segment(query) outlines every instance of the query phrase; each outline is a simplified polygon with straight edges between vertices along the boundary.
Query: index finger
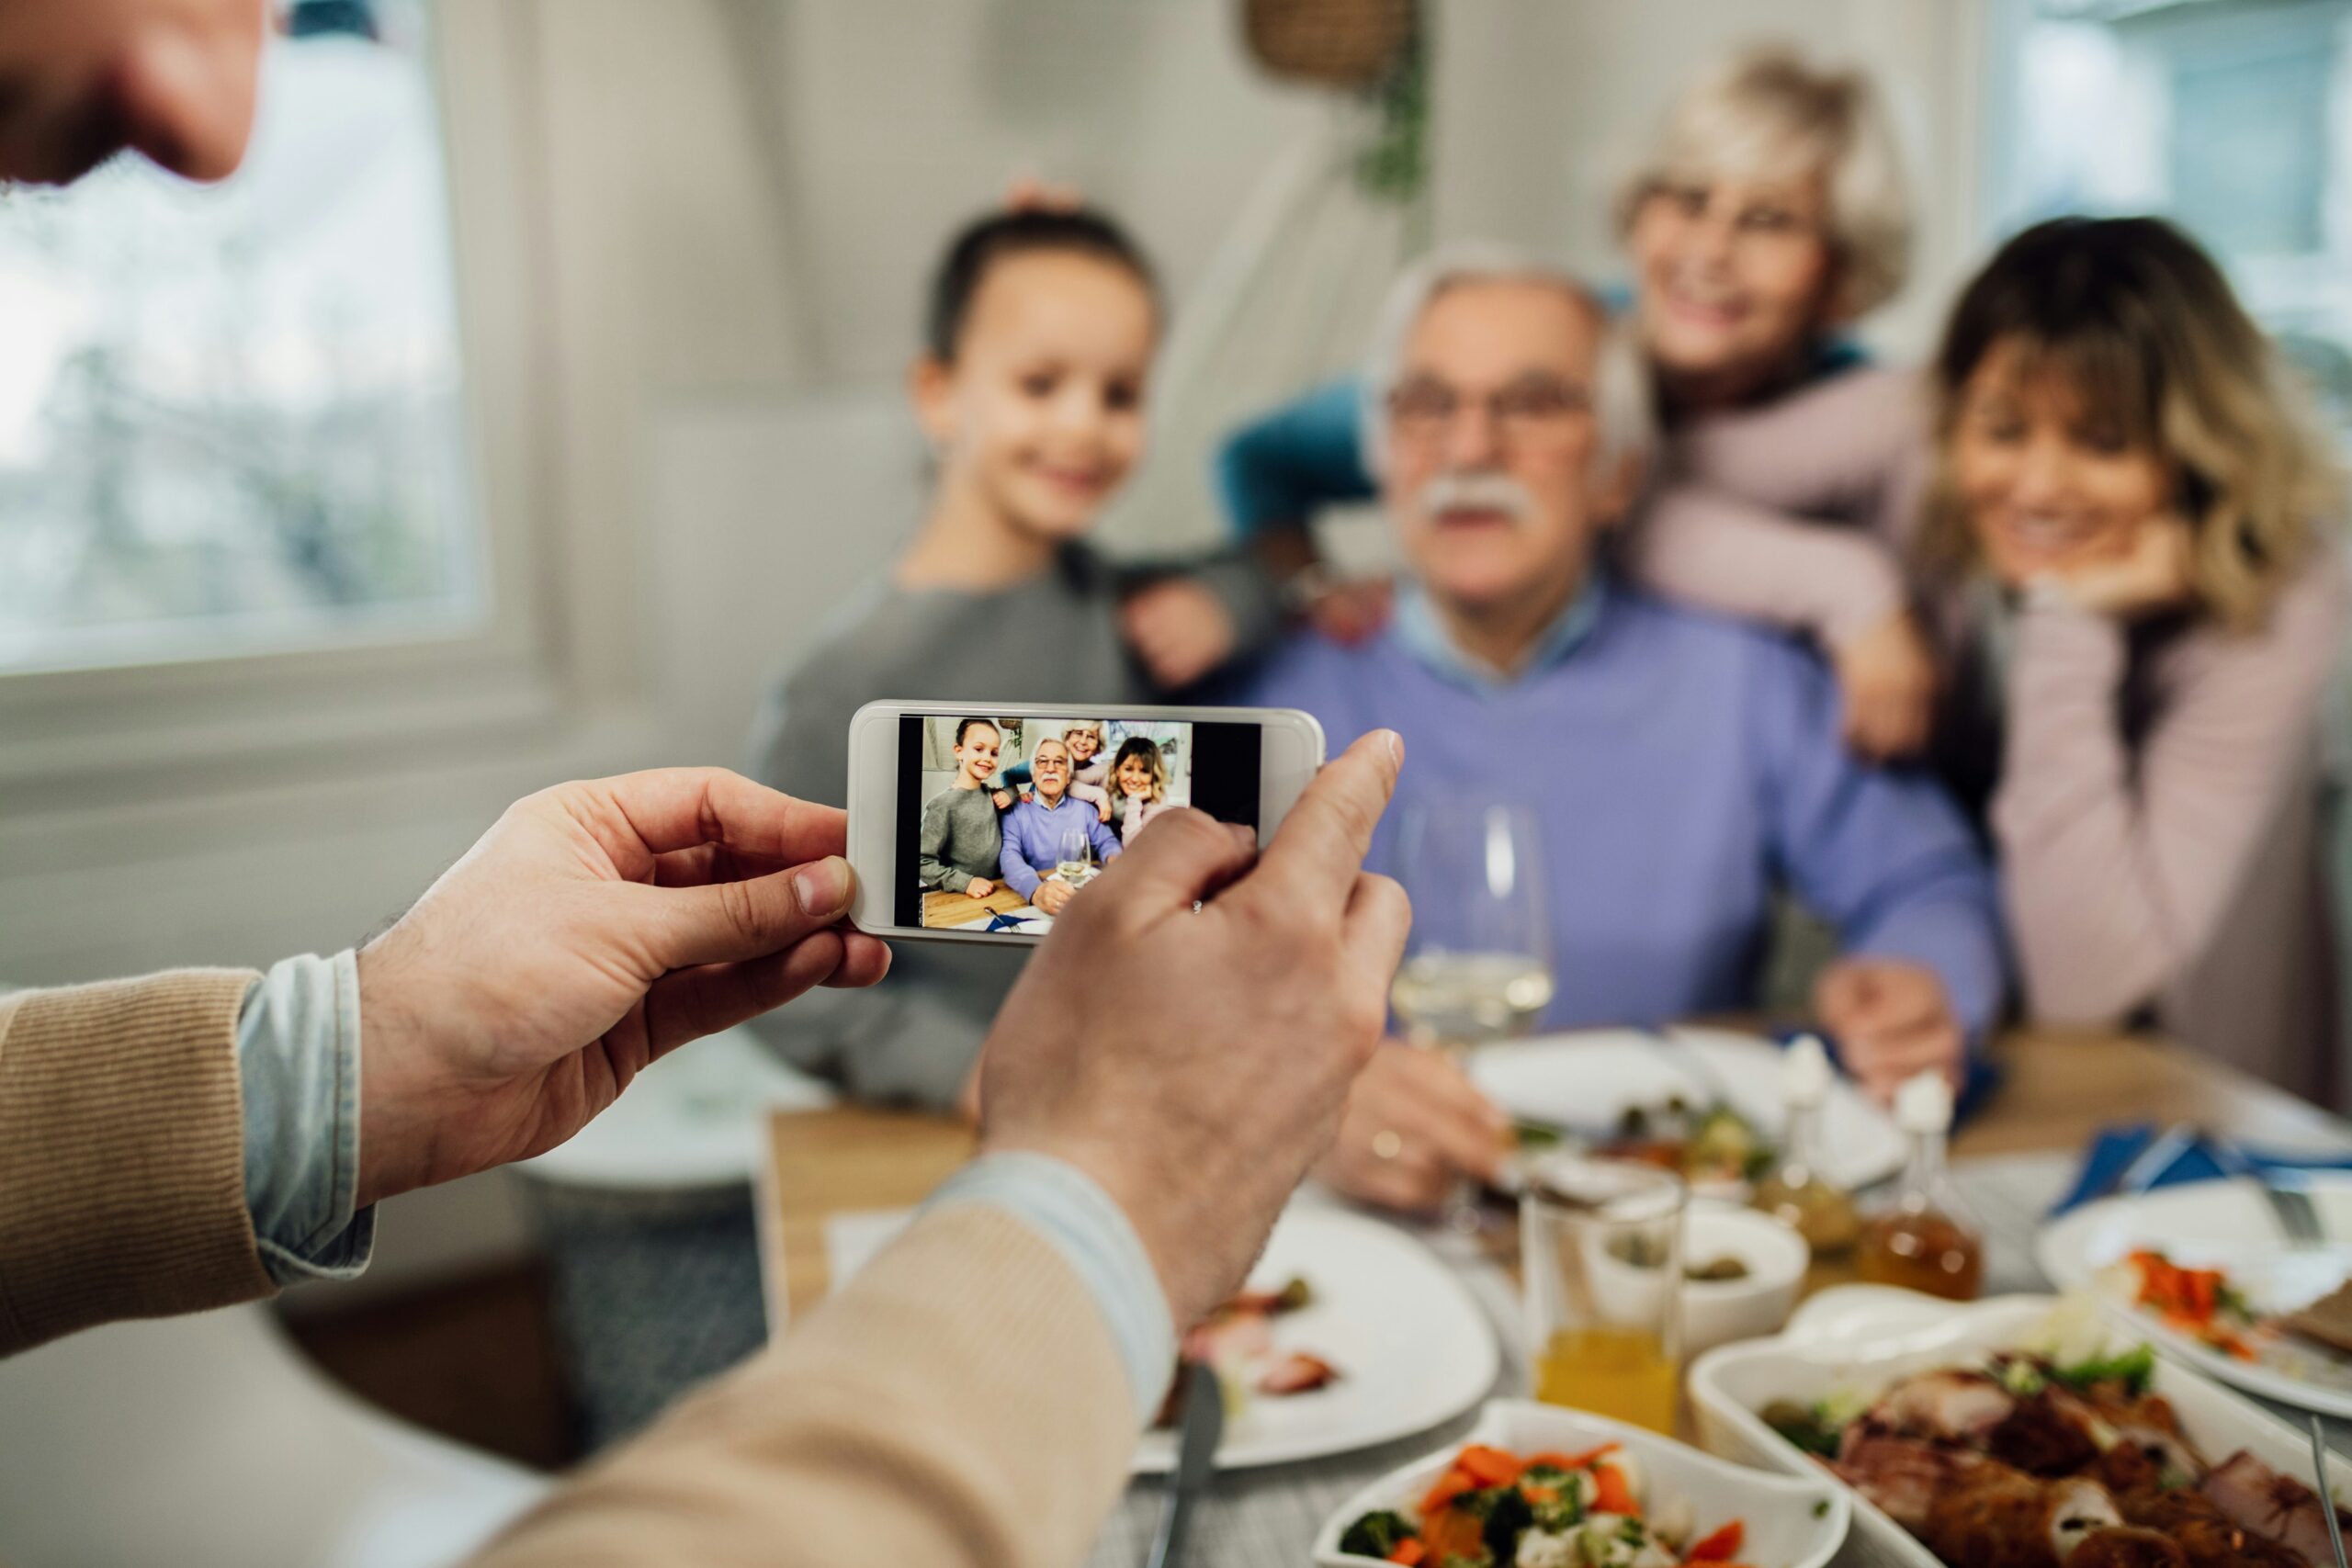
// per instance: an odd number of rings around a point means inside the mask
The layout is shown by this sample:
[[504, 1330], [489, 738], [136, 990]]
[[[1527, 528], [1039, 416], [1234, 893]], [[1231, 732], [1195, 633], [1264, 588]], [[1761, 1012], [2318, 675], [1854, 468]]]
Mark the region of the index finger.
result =
[[549, 793], [572, 818], [589, 829], [627, 875], [663, 854], [705, 844], [720, 845], [739, 855], [786, 866], [846, 853], [846, 813], [839, 808], [801, 801], [722, 768], [677, 768], [649, 771], [560, 786]]
[[1248, 886], [1293, 888], [1311, 897], [1328, 898], [1336, 908], [1346, 901], [1370, 847], [1374, 830], [1395, 790], [1403, 758], [1404, 741], [1394, 730], [1382, 729], [1363, 736], [1319, 772], [1282, 822]]

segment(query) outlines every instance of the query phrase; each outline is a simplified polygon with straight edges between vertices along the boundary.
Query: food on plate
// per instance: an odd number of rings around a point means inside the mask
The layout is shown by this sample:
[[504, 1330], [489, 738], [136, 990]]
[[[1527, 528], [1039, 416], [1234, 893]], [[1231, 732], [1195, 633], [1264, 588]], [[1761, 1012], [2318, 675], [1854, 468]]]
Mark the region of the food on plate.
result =
[[1474, 1442], [1460, 1450], [1443, 1473], [1411, 1510], [1375, 1510], [1351, 1522], [1339, 1542], [1342, 1552], [1424, 1568], [1679, 1568], [1686, 1563], [1736, 1564], [1744, 1544], [1745, 1526], [1736, 1519], [1699, 1538], [1690, 1506], [1682, 1501], [1649, 1507], [1637, 1462], [1614, 1442], [1576, 1455], [1548, 1450], [1523, 1456]]
[[[1253, 1394], [1275, 1399], [1307, 1393], [1339, 1381], [1343, 1374], [1329, 1360], [1306, 1349], [1280, 1349], [1273, 1341], [1272, 1322], [1315, 1304], [1315, 1293], [1306, 1279], [1294, 1277], [1278, 1291], [1245, 1291], [1227, 1300], [1185, 1335], [1182, 1349], [1182, 1362], [1207, 1364], [1216, 1373], [1228, 1411], [1237, 1411]], [[1172, 1426], [1179, 1416], [1182, 1375], [1174, 1380], [1154, 1425]]]
[[1756, 1179], [1770, 1168], [1777, 1151], [1757, 1125], [1727, 1103], [1695, 1106], [1676, 1095], [1656, 1106], [1630, 1106], [1621, 1116], [1614, 1135], [1594, 1151], [1603, 1156], [1636, 1160], [1676, 1171], [1695, 1185], [1743, 1183]]
[[2333, 1292], [2279, 1320], [2283, 1327], [2342, 1354], [2352, 1355], [2352, 1281], [2348, 1281]]
[[1751, 1271], [1746, 1261], [1735, 1255], [1726, 1254], [1701, 1263], [1687, 1264], [1685, 1269], [1686, 1280], [1698, 1282], [1720, 1282], [1734, 1281], [1748, 1278]]
[[2211, 1465], [2188, 1439], [2168, 1401], [2152, 1391], [2154, 1354], [2143, 1344], [2121, 1352], [2071, 1356], [2013, 1349], [1901, 1378], [1871, 1399], [1771, 1404], [1760, 1414], [1786, 1440], [1815, 1458], [1954, 1568], [2290, 1568], [2333, 1563], [2322, 1502], [2310, 1488], [2243, 1450]]
[[2175, 1330], [2233, 1359], [2251, 1362], [2258, 1359], [2257, 1343], [2265, 1332], [2262, 1323], [2222, 1269], [2181, 1267], [2161, 1251], [2143, 1248], [2132, 1252], [2117, 1267], [2128, 1298]]

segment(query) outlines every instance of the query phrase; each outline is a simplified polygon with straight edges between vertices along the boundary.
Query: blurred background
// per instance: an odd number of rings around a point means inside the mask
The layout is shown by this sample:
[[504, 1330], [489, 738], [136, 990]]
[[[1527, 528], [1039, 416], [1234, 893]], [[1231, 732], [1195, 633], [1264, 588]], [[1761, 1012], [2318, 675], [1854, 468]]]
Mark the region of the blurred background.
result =
[[[125, 164], [65, 195], [9, 192], [0, 210], [0, 980], [51, 984], [188, 963], [251, 964], [355, 943], [398, 912], [520, 791], [652, 762], [737, 762], [758, 693], [912, 527], [923, 459], [901, 392], [923, 278], [946, 234], [1023, 175], [1074, 185], [1128, 220], [1163, 270], [1176, 313], [1156, 395], [1157, 450], [1107, 530], [1118, 548], [1159, 551], [1218, 536], [1204, 464], [1217, 431], [1357, 356], [1372, 307], [1398, 262], [1439, 239], [1481, 235], [1538, 246], [1605, 280], [1620, 275], [1609, 193], [1672, 92], [1732, 47], [1774, 38], [1872, 72], [1897, 113], [1922, 229], [1911, 284], [1863, 334], [1888, 358], [1917, 360], [1958, 278], [2018, 223], [2065, 209], [2171, 213], [2222, 255], [2245, 297], [2352, 422], [2352, 0], [1437, 0], [1356, 6], [1204, 0], [296, 0], [272, 53], [254, 154], [227, 186], [200, 191]], [[316, 1337], [404, 1302], [499, 1324], [545, 1304], [545, 1185], [622, 1186], [610, 1146], [541, 1177], [502, 1174], [390, 1204], [375, 1269], [358, 1287], [288, 1298]], [[725, 1147], [635, 1172], [657, 1194], [744, 1179]], [[475, 1438], [544, 1461], [577, 1450], [578, 1433], [556, 1419]], [[682, 1098], [801, 1093], [746, 1056]], [[500, 1375], [562, 1381], [553, 1363], [512, 1358]], [[1376, 532], [1341, 527], [1339, 550], [1377, 553]], [[352, 1340], [396, 1342], [386, 1317]]]

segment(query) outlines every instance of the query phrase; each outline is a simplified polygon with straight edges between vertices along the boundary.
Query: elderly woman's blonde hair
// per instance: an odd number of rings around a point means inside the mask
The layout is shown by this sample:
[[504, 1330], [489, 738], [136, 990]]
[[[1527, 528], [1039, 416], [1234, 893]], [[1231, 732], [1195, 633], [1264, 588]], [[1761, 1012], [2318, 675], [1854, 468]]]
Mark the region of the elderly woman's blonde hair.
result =
[[1836, 320], [1857, 319], [1900, 291], [1910, 266], [1913, 224], [1897, 142], [1882, 100], [1868, 77], [1857, 69], [1818, 69], [1791, 49], [1770, 44], [1741, 51], [1692, 85], [1671, 106], [1651, 153], [1621, 188], [1617, 210], [1621, 232], [1629, 229], [1641, 204], [1659, 189], [1734, 180], [1790, 181], [1819, 175], [1826, 195], [1828, 240], [1837, 267]]
[[2084, 420], [2112, 431], [2127, 447], [2155, 453], [2171, 473], [2171, 508], [2192, 530], [2191, 587], [2199, 610], [2235, 630], [2256, 629], [2313, 547], [2340, 525], [2344, 478], [2296, 373], [2239, 304], [2220, 269], [2185, 232], [2159, 218], [2049, 220], [2011, 238], [1967, 287], [1954, 308], [1934, 366], [1939, 457], [1923, 520], [1920, 547], [1928, 566], [1948, 570], [1973, 566], [1979, 548], [1949, 457], [1969, 381], [1996, 352], [2009, 355], [2019, 378], [2055, 376], [2081, 403]]

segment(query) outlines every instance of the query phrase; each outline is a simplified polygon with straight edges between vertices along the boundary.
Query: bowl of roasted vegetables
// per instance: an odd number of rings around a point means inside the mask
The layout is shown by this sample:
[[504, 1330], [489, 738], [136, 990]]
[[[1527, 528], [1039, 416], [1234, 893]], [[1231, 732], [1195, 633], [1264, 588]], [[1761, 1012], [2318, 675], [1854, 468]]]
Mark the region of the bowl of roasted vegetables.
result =
[[1834, 1556], [1849, 1525], [1849, 1506], [1841, 1490], [1825, 1482], [1770, 1475], [1733, 1466], [1665, 1437], [1587, 1413], [1523, 1401], [1497, 1401], [1487, 1405], [1470, 1437], [1388, 1474], [1359, 1493], [1327, 1520], [1315, 1546], [1317, 1568], [1361, 1568], [1387, 1562], [1416, 1568], [1683, 1568], [1687, 1564], [1729, 1564], [1738, 1568], [1819, 1568]]

